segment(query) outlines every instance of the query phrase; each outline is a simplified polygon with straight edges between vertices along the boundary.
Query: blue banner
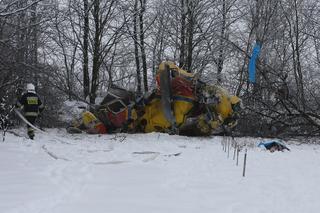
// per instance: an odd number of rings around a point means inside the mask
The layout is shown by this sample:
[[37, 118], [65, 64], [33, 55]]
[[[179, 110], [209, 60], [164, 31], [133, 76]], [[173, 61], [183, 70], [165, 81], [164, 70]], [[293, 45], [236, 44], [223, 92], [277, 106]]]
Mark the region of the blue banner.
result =
[[255, 83], [256, 81], [255, 77], [256, 69], [256, 61], [259, 56], [260, 50], [261, 50], [261, 46], [259, 42], [256, 42], [255, 46], [254, 46], [251, 58], [249, 64], [249, 82], [251, 83]]

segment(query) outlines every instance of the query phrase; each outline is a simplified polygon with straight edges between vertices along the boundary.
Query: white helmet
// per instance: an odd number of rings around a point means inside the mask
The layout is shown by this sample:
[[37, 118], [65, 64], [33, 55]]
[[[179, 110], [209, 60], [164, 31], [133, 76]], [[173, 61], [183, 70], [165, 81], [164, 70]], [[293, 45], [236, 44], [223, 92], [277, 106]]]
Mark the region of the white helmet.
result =
[[28, 83], [27, 86], [27, 90], [28, 92], [32, 92], [35, 93], [35, 87], [32, 83]]

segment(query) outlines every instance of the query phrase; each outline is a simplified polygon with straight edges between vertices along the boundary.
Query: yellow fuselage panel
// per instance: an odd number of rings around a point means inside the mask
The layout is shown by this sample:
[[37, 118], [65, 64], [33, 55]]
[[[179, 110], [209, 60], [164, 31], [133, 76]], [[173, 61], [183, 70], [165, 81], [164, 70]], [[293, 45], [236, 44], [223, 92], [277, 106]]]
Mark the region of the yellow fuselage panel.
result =
[[[143, 120], [143, 119], [147, 122], [144, 131], [147, 132], [151, 132], [164, 130], [169, 129], [171, 125], [170, 123], [165, 117], [160, 99], [155, 99], [149, 104], [145, 107], [145, 114], [139, 119]], [[188, 112], [192, 109], [193, 105], [192, 103], [178, 100], [173, 102], [174, 115], [176, 120], [176, 124], [179, 126], [180, 125], [185, 121], [185, 117]]]

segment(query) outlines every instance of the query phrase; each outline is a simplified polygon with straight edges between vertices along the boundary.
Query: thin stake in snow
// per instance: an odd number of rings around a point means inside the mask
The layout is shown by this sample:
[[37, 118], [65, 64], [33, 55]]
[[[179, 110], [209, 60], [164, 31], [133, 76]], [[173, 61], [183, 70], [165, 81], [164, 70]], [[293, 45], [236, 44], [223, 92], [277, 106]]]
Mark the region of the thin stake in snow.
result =
[[225, 151], [226, 153], [226, 136], [223, 136], [222, 143], [224, 153]]
[[222, 149], [224, 152], [224, 136], [221, 141]]
[[244, 159], [243, 170], [243, 177], [245, 177], [246, 168], [247, 154], [247, 149], [245, 149]]
[[234, 138], [233, 140], [234, 144], [233, 148], [234, 146], [233, 160], [235, 160], [235, 158], [237, 150], [237, 142], [234, 141]]
[[223, 137], [221, 141], [222, 150], [223, 152]]
[[231, 142], [230, 144], [230, 139], [228, 136], [227, 143], [227, 158], [229, 158], [230, 148]]
[[237, 157], [236, 166], [238, 166], [239, 158], [240, 146], [238, 144], [237, 149]]
[[226, 136], [225, 139], [225, 146], [224, 151], [227, 152], [227, 146], [228, 140]]
[[223, 152], [225, 149], [225, 136], [223, 136], [222, 144], [223, 148]]

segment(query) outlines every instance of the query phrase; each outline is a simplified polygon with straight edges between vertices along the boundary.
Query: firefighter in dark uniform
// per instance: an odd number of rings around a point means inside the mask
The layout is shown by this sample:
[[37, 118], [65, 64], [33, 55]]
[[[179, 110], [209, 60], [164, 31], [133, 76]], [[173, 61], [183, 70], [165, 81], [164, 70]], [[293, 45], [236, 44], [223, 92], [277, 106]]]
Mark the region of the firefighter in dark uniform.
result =
[[[22, 95], [22, 96], [17, 102], [16, 106], [19, 108], [23, 108], [25, 118], [32, 124], [34, 125], [39, 113], [43, 112], [44, 106], [38, 95], [37, 95], [35, 91], [35, 87], [33, 84], [29, 83], [28, 85], [27, 83], [27, 92]], [[27, 125], [27, 127], [28, 135], [30, 139], [34, 139], [34, 130], [31, 126]]]

